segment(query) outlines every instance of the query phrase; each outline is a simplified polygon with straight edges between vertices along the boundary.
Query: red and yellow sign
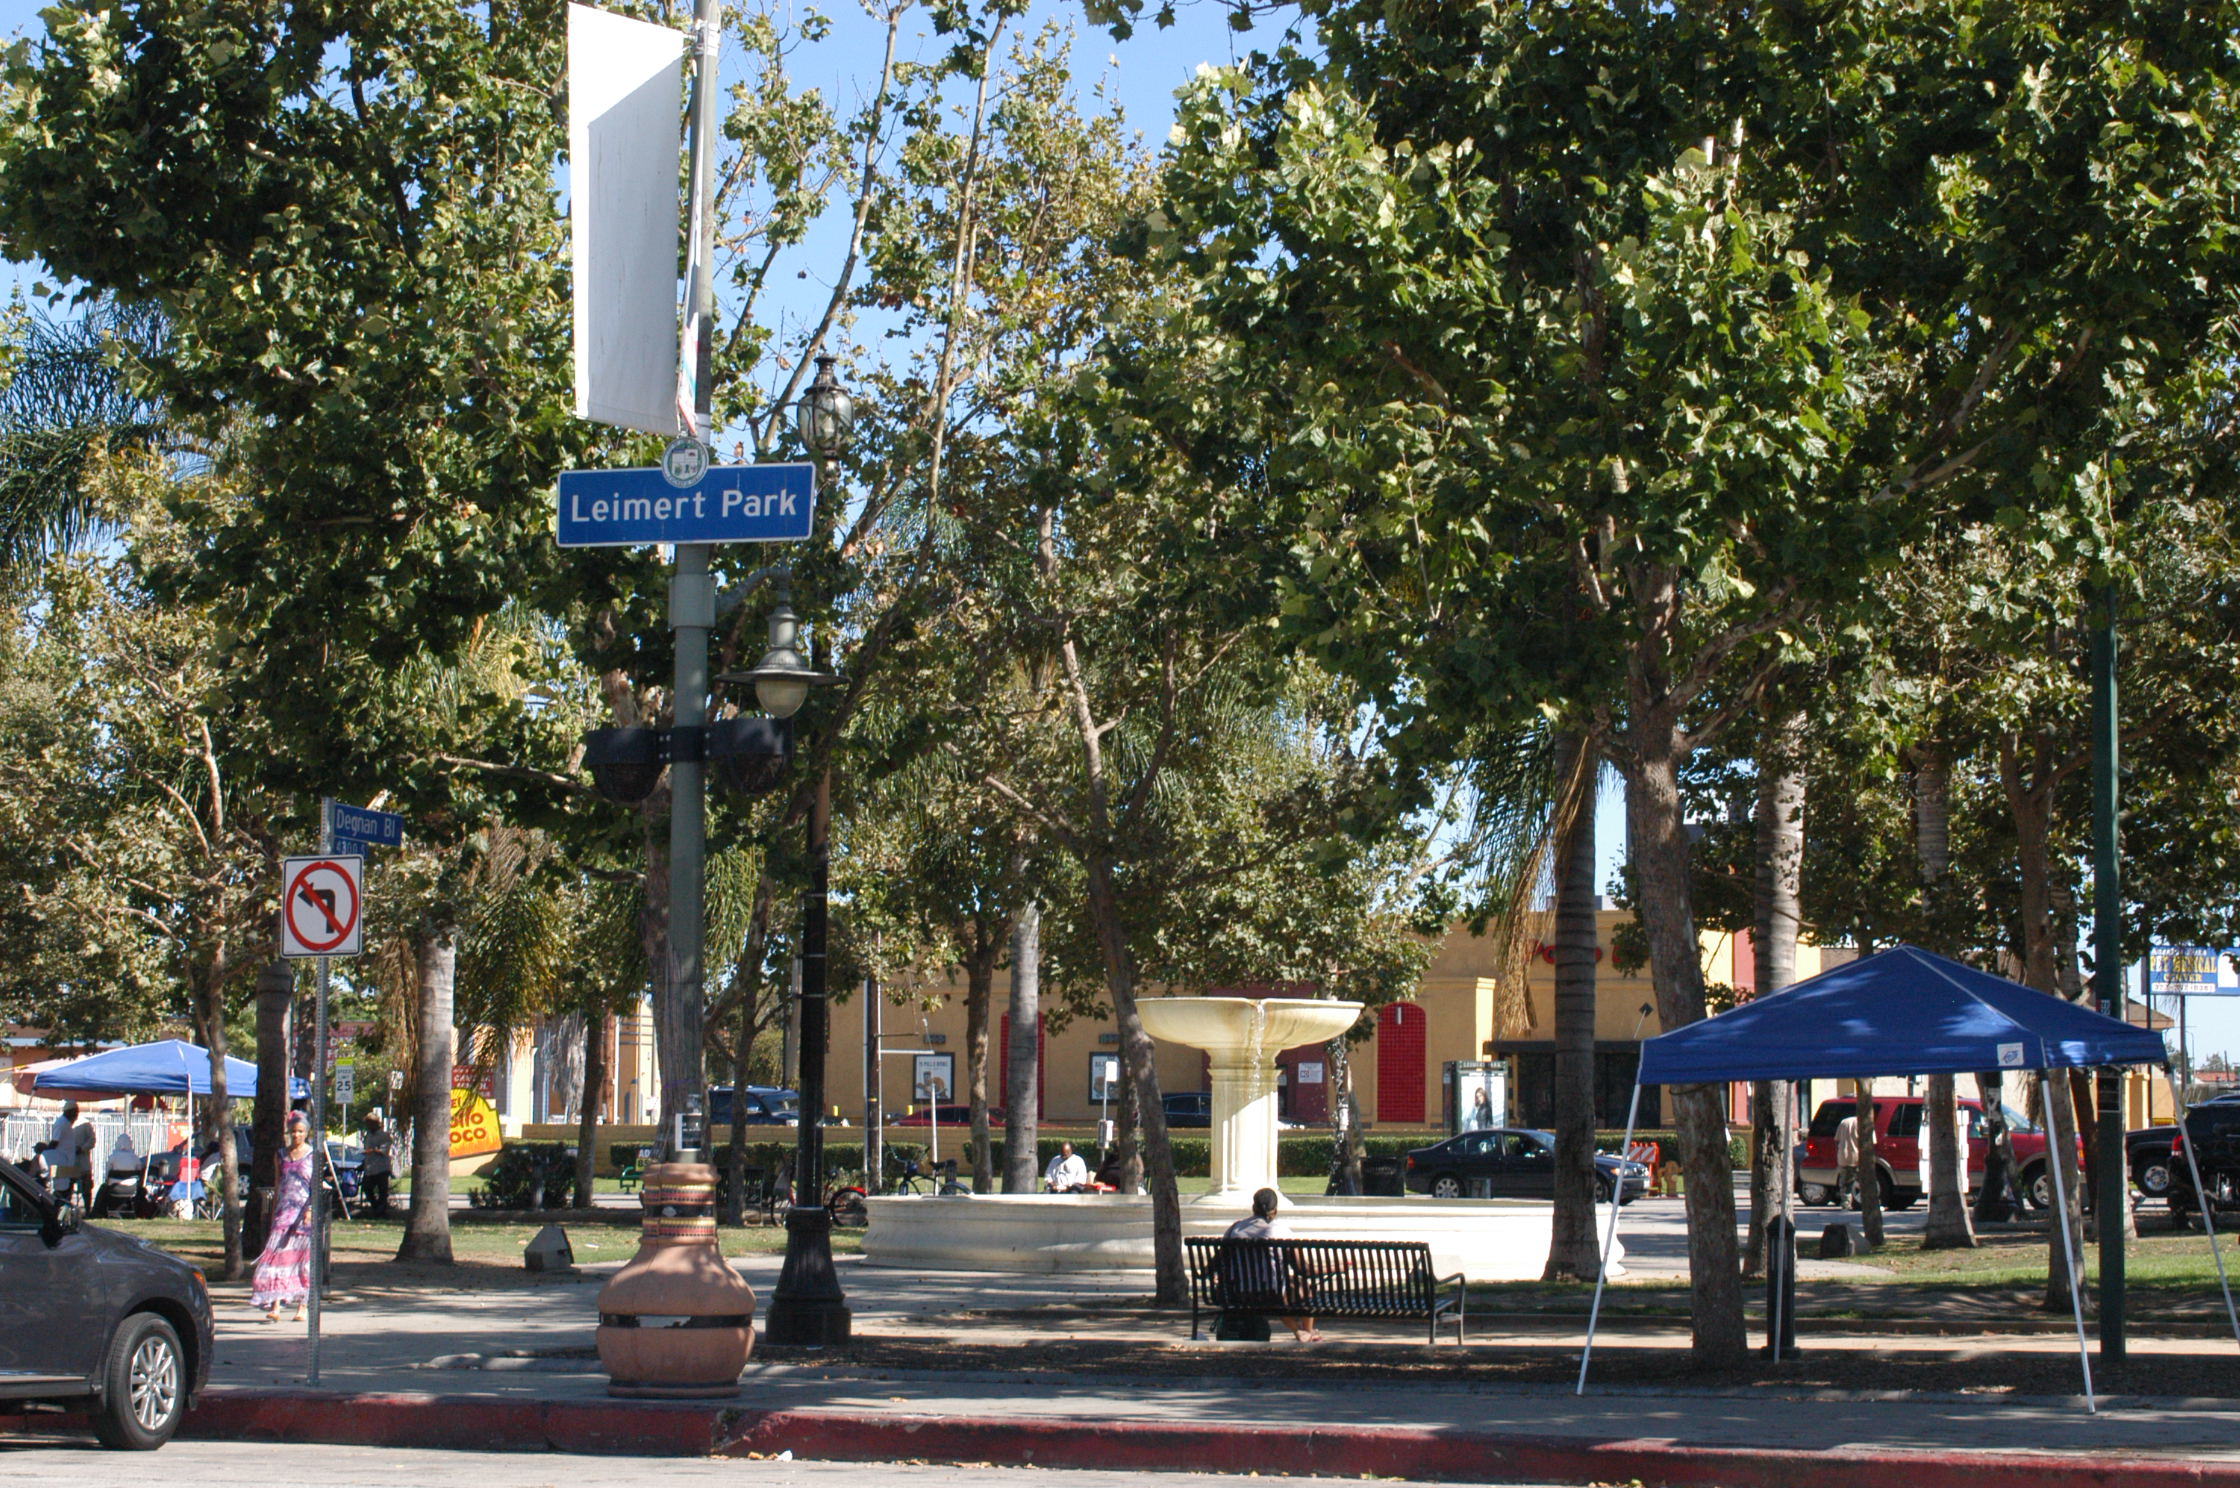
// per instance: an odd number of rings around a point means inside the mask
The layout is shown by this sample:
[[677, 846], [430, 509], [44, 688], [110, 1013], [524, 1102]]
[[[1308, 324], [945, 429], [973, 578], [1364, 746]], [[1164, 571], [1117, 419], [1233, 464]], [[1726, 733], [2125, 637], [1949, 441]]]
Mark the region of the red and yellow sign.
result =
[[490, 1101], [477, 1091], [454, 1087], [451, 1092], [450, 1156], [455, 1159], [497, 1152], [502, 1146], [499, 1119]]

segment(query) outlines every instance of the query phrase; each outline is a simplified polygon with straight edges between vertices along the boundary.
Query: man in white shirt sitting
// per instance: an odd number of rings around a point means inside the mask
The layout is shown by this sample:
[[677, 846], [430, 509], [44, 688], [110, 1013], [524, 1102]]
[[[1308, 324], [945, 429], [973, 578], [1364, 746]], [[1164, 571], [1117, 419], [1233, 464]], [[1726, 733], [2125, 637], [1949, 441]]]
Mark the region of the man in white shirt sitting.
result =
[[1052, 1158], [1046, 1169], [1045, 1178], [1046, 1191], [1053, 1193], [1075, 1193], [1087, 1191], [1089, 1184], [1089, 1174], [1084, 1160], [1076, 1154], [1071, 1142], [1061, 1142], [1058, 1154]]

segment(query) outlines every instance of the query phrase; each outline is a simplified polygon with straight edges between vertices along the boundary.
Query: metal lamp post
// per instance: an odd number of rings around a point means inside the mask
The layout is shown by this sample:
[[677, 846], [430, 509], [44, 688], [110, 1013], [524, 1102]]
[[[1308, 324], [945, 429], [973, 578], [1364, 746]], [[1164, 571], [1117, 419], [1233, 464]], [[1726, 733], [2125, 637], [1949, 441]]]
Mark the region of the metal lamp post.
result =
[[[2100, 1013], [2123, 1019], [2121, 855], [2119, 821], [2120, 763], [2118, 704], [2117, 588], [2111, 582], [2092, 598], [2097, 610], [2090, 639], [2093, 767], [2094, 989]], [[2097, 1077], [2097, 1229], [2101, 1270], [2099, 1341], [2103, 1359], [2122, 1360], [2127, 1352], [2125, 1212], [2129, 1203], [2127, 1148], [2120, 1070], [2102, 1069]]]
[[[808, 824], [809, 887], [804, 900], [798, 1026], [800, 1030], [800, 1092], [793, 1204], [787, 1216], [787, 1250], [764, 1324], [764, 1335], [771, 1344], [821, 1347], [847, 1342], [853, 1323], [831, 1256], [831, 1213], [823, 1206], [822, 1133], [829, 1020], [827, 997], [827, 907], [831, 776], [826, 769], [817, 782]], [[783, 587], [769, 621], [769, 647], [756, 666], [736, 679], [753, 681], [759, 702], [774, 717], [788, 719], [805, 704], [810, 688], [838, 680], [815, 669], [799, 651], [798, 621]], [[818, 373], [798, 408], [799, 433], [818, 465], [820, 487], [827, 482], [831, 460], [845, 448], [854, 427], [854, 402], [834, 377], [834, 356], [818, 356]]]

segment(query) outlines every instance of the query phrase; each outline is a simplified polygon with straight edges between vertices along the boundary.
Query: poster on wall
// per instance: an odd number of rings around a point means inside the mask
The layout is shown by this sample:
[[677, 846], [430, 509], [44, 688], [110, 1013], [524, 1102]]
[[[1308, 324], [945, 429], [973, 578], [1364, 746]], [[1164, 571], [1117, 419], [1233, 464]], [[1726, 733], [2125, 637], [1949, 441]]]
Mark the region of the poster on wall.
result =
[[947, 1053], [924, 1053], [913, 1056], [913, 1101], [932, 1103], [948, 1102], [953, 1099], [955, 1055]]
[[1508, 1117], [1506, 1067], [1503, 1063], [1491, 1061], [1449, 1061], [1446, 1066], [1447, 1086], [1446, 1099], [1450, 1133], [1486, 1130], [1506, 1125]]

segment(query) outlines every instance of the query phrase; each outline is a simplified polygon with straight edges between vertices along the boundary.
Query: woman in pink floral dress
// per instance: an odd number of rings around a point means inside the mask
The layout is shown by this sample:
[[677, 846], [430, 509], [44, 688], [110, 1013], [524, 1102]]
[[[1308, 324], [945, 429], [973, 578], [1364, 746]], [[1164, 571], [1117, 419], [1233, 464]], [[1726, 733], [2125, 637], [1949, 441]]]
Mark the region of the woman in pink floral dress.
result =
[[280, 1163], [276, 1206], [267, 1240], [255, 1270], [251, 1304], [263, 1311], [267, 1322], [278, 1322], [280, 1307], [293, 1303], [295, 1321], [303, 1321], [311, 1283], [312, 1242], [311, 1205], [313, 1162], [307, 1119], [301, 1111], [291, 1111], [286, 1118], [286, 1150]]

